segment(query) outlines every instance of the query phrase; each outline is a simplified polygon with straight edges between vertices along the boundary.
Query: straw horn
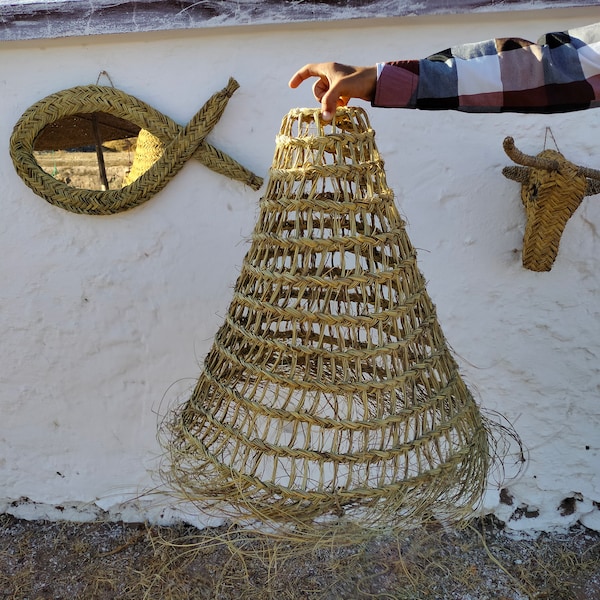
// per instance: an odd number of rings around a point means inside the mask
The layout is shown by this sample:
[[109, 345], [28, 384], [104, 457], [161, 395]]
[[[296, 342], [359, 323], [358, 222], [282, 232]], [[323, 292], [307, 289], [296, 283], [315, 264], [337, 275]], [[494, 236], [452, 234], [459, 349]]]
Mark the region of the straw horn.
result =
[[[503, 147], [507, 155], [516, 163], [528, 167], [553, 171], [559, 170], [560, 166], [559, 161], [538, 156], [531, 156], [524, 153], [515, 146], [513, 137], [507, 136], [503, 142]], [[582, 175], [590, 179], [600, 180], [600, 170], [593, 169], [587, 167], [577, 166], [578, 174]]]

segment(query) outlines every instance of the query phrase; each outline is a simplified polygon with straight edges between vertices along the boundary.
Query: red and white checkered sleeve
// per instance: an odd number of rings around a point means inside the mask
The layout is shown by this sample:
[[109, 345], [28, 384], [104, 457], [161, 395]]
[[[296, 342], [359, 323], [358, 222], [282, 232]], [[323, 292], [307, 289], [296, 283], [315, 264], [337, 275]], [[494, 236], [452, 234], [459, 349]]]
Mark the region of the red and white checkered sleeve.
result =
[[517, 38], [496, 39], [453, 47], [421, 60], [398, 61], [379, 64], [376, 90], [373, 106], [427, 109], [451, 109], [469, 112], [527, 112], [536, 113], [563, 112], [600, 106], [600, 23], [568, 31], [548, 34], [536, 43]]

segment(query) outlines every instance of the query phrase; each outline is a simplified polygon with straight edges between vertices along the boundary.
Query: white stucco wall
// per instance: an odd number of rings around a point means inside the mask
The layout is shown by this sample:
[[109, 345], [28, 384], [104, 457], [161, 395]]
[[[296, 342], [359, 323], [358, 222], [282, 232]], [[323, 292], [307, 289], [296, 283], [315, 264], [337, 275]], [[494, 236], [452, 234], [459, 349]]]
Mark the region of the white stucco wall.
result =
[[[45, 95], [76, 85], [95, 83], [100, 71], [107, 70], [115, 86], [142, 99], [183, 125], [233, 75], [241, 85], [209, 140], [261, 175], [267, 175], [281, 118], [293, 107], [314, 105], [309, 84], [295, 91], [286, 88], [290, 75], [305, 62], [334, 59], [354, 64], [424, 56], [456, 43], [509, 35], [535, 39], [544, 32], [598, 21], [598, 8], [437, 17], [420, 17], [307, 25], [230, 28], [0, 43], [0, 177], [2, 181], [0, 235], [0, 510], [20, 516], [78, 519], [107, 518], [170, 520], [169, 500], [153, 494], [122, 504], [153, 488], [160, 449], [156, 437], [160, 415], [192, 386], [226, 309], [256, 215], [260, 194], [190, 162], [166, 189], [140, 208], [112, 217], [77, 216], [50, 205], [32, 193], [15, 174], [7, 149], [12, 127], [24, 110]], [[540, 274], [522, 269], [520, 251], [525, 220], [517, 184], [502, 177], [501, 168], [510, 163], [502, 149], [502, 138], [512, 134], [520, 148], [533, 155], [543, 148], [546, 127], [550, 127], [562, 152], [574, 162], [600, 169], [600, 111], [546, 116], [468, 115], [451, 112], [388, 111], [368, 108], [390, 184], [394, 190], [444, 329], [470, 388], [486, 411], [498, 411], [514, 424], [523, 441], [527, 463], [517, 479], [492, 480], [483, 510], [495, 512], [512, 529], [541, 530], [565, 527], [578, 519], [600, 531], [600, 263], [600, 196], [586, 198], [567, 227], [553, 271]], [[561, 501], [575, 496], [573, 514], [561, 515]], [[514, 504], [501, 503], [499, 489], [505, 487]]]

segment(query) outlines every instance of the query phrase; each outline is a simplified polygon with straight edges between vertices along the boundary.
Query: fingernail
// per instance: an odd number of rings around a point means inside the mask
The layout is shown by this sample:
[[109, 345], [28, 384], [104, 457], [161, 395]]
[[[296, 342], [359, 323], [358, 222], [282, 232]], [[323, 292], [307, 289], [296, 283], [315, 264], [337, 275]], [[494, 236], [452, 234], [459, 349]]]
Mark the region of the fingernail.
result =
[[327, 111], [323, 111], [322, 114], [322, 116], [323, 120], [327, 121], [331, 121], [332, 120], [332, 116], [331, 112]]

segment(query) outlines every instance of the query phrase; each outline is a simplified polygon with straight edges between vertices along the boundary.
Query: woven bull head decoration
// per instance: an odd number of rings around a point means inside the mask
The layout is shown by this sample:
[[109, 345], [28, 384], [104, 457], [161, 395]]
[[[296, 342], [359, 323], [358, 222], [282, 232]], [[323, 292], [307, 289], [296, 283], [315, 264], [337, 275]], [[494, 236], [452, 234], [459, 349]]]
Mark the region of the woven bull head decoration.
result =
[[523, 242], [522, 263], [525, 268], [535, 271], [547, 271], [551, 269], [557, 255], [562, 234], [568, 220], [575, 211], [585, 196], [592, 195], [600, 193], [600, 171], [575, 165], [564, 158], [562, 154], [556, 150], [546, 149], [535, 156], [526, 155], [516, 148], [512, 137], [506, 137], [502, 145], [506, 153], [518, 166], [505, 167], [502, 172], [508, 178], [521, 183], [521, 197], [526, 213], [526, 225]]

